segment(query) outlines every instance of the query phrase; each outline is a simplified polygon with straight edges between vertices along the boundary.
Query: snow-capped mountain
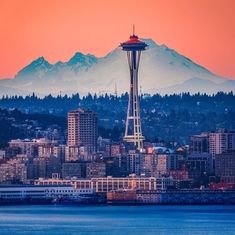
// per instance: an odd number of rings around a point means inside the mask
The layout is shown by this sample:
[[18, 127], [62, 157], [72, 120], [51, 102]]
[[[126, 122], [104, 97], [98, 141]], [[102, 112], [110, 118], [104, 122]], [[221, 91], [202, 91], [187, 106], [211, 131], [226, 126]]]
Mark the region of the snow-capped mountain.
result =
[[[44, 57], [39, 58], [18, 72], [14, 79], [6, 79], [0, 80], [0, 94], [6, 94], [10, 91], [16, 94], [18, 89], [20, 94], [34, 92], [42, 95], [51, 93], [56, 95], [60, 92], [69, 94], [77, 92], [82, 94], [93, 93], [113, 93], [116, 85], [119, 94], [129, 90], [129, 73], [126, 55], [119, 47], [114, 50], [104, 57], [98, 58], [90, 54], [86, 55], [78, 52], [67, 62], [59, 62], [52, 64], [46, 61]], [[150, 39], [143, 40], [149, 45], [146, 51], [142, 53], [139, 71], [139, 82], [142, 92], [149, 93], [159, 92], [163, 94], [168, 93], [193, 92], [191, 93], [200, 92], [213, 93], [219, 91], [235, 91], [235, 81], [226, 79], [212, 73], [203, 67], [164, 45], [159, 45]]]

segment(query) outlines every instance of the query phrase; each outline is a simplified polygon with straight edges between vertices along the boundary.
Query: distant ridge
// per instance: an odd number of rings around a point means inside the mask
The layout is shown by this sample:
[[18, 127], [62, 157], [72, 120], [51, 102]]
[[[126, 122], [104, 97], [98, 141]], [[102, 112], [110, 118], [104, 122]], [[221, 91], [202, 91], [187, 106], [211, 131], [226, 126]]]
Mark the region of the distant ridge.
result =
[[[7, 94], [18, 94], [22, 95], [34, 92], [37, 94], [46, 95], [50, 93], [57, 94], [61, 92], [70, 94], [79, 92], [80, 94], [95, 93], [114, 93], [116, 83], [118, 93], [120, 94], [129, 90], [129, 73], [127, 63], [126, 54], [120, 48], [116, 48], [105, 56], [100, 58], [90, 54], [86, 55], [80, 52], [75, 53], [73, 57], [67, 62], [63, 62], [59, 61], [54, 64], [50, 64], [44, 57], [40, 57], [25, 67], [21, 69], [13, 79], [4, 79], [0, 80], [0, 95]], [[221, 91], [227, 92], [231, 91], [235, 92], [235, 81], [224, 78], [213, 73], [184, 56], [169, 48], [165, 45], [159, 45], [150, 39], [142, 39], [149, 45], [147, 50], [143, 52], [139, 72], [139, 83], [142, 87], [142, 91], [148, 93], [154, 93], [158, 92], [162, 94], [188, 92], [194, 93], [199, 92], [205, 92], [209, 94]]]

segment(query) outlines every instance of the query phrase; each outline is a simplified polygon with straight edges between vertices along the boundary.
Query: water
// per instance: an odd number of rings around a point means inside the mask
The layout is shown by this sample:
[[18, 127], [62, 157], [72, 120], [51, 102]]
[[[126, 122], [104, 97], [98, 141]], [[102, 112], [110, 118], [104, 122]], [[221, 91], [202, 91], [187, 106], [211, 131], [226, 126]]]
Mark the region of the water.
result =
[[205, 234], [209, 235], [213, 234], [235, 234], [235, 206], [83, 206], [49, 206], [4, 206], [0, 207], [0, 235], [23, 234], [45, 234], [49, 235], [52, 234], [60, 235], [73, 234], [90, 235], [94, 234], [99, 235], [138, 235], [142, 234], [155, 235], [169, 234], [180, 235], [189, 234], [191, 235], [196, 234], [200, 235]]

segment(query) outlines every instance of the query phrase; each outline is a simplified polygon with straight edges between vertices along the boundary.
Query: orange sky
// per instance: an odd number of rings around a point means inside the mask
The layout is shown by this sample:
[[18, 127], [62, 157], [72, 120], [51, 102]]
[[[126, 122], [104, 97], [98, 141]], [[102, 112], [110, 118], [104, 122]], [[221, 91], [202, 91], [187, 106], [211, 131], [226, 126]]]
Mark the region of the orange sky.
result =
[[120, 42], [125, 41], [131, 32], [133, 23], [135, 23], [137, 33], [140, 37], [153, 39], [160, 44], [165, 44], [209, 69], [213, 72], [228, 78], [235, 79], [235, 0], [112, 0], [0, 0], [0, 78], [13, 77], [21, 68], [40, 56], [44, 56], [51, 64], [59, 60], [66, 61], [77, 51], [103, 56], [119, 45]]

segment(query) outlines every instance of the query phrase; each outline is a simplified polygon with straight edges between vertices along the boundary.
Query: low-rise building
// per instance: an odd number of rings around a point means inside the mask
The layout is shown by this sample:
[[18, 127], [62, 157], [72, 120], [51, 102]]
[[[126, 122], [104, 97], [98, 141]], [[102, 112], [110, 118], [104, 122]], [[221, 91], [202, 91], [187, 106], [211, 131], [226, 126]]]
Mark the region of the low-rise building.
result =
[[6, 151], [4, 150], [0, 150], [0, 160], [2, 160], [6, 158]]
[[85, 195], [90, 195], [94, 193], [95, 192], [91, 189], [87, 188], [88, 189], [76, 189], [70, 185], [42, 185], [44, 186], [38, 185], [40, 186], [34, 185], [6, 185], [4, 186], [0, 186], [0, 203], [1, 201], [10, 200], [43, 200], [47, 200], [61, 198], [75, 199], [79, 199], [80, 196]]
[[132, 177], [120, 178], [107, 177], [103, 178], [95, 178], [91, 179], [93, 184], [93, 186], [96, 192], [106, 192], [120, 190], [126, 190], [130, 189], [141, 190], [156, 190], [156, 178], [152, 177], [142, 177], [130, 176]]
[[172, 188], [174, 185], [174, 179], [171, 177], [158, 177], [156, 180], [156, 186], [157, 190], [167, 190], [168, 188]]
[[0, 165], [0, 181], [1, 183], [8, 182], [24, 182], [27, 178], [27, 168], [26, 163], [18, 159], [10, 159], [12, 160], [8, 160], [7, 162]]
[[86, 178], [92, 178], [101, 177], [105, 177], [106, 175], [106, 168], [105, 163], [99, 162], [91, 162], [86, 164]]
[[118, 191], [113, 191], [107, 192], [107, 202], [110, 203], [115, 203], [113, 202], [117, 203], [119, 202], [122, 203], [135, 203], [136, 199], [136, 190], [120, 190]]
[[72, 162], [66, 162], [62, 164], [62, 178], [65, 179], [70, 179], [74, 177], [78, 178], [82, 178], [82, 169], [83, 165], [82, 163]]
[[79, 189], [86, 188], [90, 188], [99, 193], [105, 193], [110, 191], [123, 190], [156, 190], [156, 178], [154, 177], [137, 177], [133, 175], [132, 176], [120, 178], [106, 177], [101, 178], [83, 179], [73, 179], [69, 180], [59, 179], [39, 179], [34, 181], [35, 185], [72, 185], [76, 188]]

